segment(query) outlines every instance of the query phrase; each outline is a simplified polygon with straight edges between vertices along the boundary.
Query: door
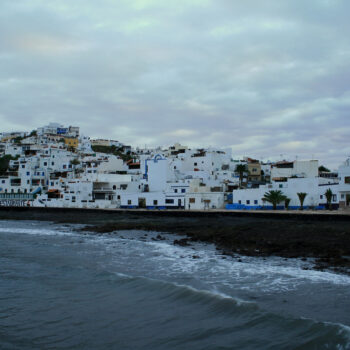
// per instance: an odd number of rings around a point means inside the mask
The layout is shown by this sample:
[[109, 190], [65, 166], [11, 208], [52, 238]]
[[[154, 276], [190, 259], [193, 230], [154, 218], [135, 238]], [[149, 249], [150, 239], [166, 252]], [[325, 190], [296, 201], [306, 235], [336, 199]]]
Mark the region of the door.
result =
[[139, 208], [145, 208], [146, 206], [146, 199], [144, 198], [139, 198], [138, 200], [138, 204]]

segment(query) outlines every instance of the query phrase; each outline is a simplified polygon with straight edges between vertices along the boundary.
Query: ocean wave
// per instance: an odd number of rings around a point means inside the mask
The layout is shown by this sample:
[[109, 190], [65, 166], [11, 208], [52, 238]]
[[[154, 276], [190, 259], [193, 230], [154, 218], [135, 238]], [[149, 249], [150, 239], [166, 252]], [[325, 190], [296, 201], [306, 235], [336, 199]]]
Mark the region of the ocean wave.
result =
[[[125, 274], [115, 273], [118, 277], [119, 281], [123, 283], [125, 287], [152, 294], [160, 301], [172, 304], [187, 304], [194, 308], [204, 308], [208, 317], [231, 319], [235, 321], [235, 330], [237, 330], [254, 333], [262, 329], [272, 334], [289, 334], [290, 339], [294, 339], [294, 343], [303, 348], [331, 349], [334, 348], [341, 350], [349, 349], [350, 345], [350, 327], [340, 323], [322, 322], [311, 319], [301, 318], [276, 314], [260, 308], [257, 303], [249, 301], [242, 300], [214, 290], [200, 290], [191, 286], [148, 278], [141, 276], [132, 276]], [[272, 349], [290, 349], [290, 340], [271, 339], [271, 345], [265, 348]], [[223, 332], [232, 333], [233, 329], [216, 327], [210, 330], [213, 334], [218, 334]], [[208, 337], [208, 330], [199, 331], [196, 336], [198, 339]], [[190, 334], [187, 340], [193, 340], [193, 334]], [[188, 337], [184, 336], [185, 341]]]
[[31, 229], [25, 228], [7, 228], [1, 227], [0, 229], [0, 233], [24, 234], [37, 235], [73, 235], [73, 234], [72, 230], [65, 230], [57, 229], [55, 230], [43, 228], [35, 228]]

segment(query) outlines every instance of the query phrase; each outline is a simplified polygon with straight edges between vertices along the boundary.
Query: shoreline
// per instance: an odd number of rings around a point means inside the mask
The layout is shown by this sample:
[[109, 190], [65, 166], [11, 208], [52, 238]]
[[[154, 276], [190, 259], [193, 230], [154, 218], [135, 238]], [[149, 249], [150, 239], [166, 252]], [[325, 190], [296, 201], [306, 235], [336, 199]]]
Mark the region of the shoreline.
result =
[[242, 255], [262, 257], [275, 256], [289, 258], [316, 259], [314, 268], [319, 270], [330, 269], [337, 272], [350, 274], [350, 215], [346, 213], [335, 213], [331, 212], [323, 213], [302, 211], [298, 212], [244, 211], [222, 211], [218, 210], [202, 211], [168, 210], [164, 211], [135, 209], [85, 209], [63, 208], [0, 207], [0, 220], [27, 220], [50, 221], [61, 223], [71, 223], [87, 225], [79, 231], [102, 234], [120, 230], [139, 230], [174, 233], [185, 237], [183, 239], [175, 240], [174, 244], [186, 246], [195, 241], [213, 243], [225, 255]]

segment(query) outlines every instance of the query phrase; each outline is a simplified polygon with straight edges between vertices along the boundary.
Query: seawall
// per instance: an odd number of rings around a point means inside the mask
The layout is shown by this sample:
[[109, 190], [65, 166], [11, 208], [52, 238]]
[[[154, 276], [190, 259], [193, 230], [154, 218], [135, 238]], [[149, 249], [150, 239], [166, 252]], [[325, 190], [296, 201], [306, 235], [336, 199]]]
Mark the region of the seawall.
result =
[[53, 208], [31, 207], [0, 207], [0, 219], [39, 220], [77, 222], [86, 223], [105, 218], [109, 220], [128, 217], [151, 218], [168, 218], [187, 219], [191, 218], [204, 219], [226, 218], [229, 220], [236, 218], [244, 218], [253, 221], [257, 219], [310, 221], [338, 221], [350, 222], [350, 212], [333, 211], [275, 211], [267, 210], [263, 211], [243, 210], [160, 210], [134, 209], [96, 209], [74, 208]]

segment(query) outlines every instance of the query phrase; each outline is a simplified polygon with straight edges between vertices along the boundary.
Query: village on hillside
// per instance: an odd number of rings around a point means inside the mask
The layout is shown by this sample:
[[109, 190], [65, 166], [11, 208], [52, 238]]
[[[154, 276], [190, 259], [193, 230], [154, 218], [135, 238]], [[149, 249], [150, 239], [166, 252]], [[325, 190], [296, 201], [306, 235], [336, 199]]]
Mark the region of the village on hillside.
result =
[[48, 126], [40, 127], [30, 132], [0, 132], [0, 206], [62, 207], [67, 208], [130, 208], [204, 210], [216, 209], [239, 210], [280, 209], [307, 209], [312, 210], [345, 209], [350, 207], [350, 158], [340, 165], [337, 172], [331, 172], [316, 160], [302, 160], [271, 162], [263, 162], [256, 159], [246, 158], [239, 160], [234, 159], [231, 149], [204, 148], [192, 149], [177, 143], [167, 148], [145, 149], [133, 148], [115, 140], [95, 139], [80, 135], [80, 127], [66, 126], [51, 122]]

